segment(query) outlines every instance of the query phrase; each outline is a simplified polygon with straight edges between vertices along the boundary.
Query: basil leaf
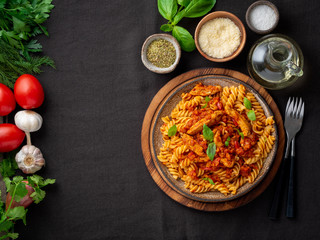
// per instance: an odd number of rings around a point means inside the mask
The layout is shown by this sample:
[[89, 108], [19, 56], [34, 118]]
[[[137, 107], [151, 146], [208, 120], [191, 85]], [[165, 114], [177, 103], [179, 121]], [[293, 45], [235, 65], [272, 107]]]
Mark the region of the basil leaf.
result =
[[160, 14], [166, 19], [170, 21], [172, 21], [173, 17], [176, 15], [178, 7], [177, 2], [176, 0], [158, 0], [158, 9]]
[[203, 106], [202, 107], [202, 108], [206, 108], [207, 107], [207, 103]]
[[192, 36], [187, 30], [183, 28], [178, 26], [174, 26], [172, 33], [172, 35], [176, 38], [180, 45], [183, 51], [190, 52], [192, 51], [196, 48], [194, 40]]
[[184, 17], [193, 18], [200, 17], [206, 14], [212, 9], [216, 2], [216, 0], [192, 0], [188, 5], [186, 8], [181, 11], [174, 17], [173, 24], [175, 25]]
[[211, 178], [208, 178], [209, 183], [213, 185], [215, 185], [215, 184]]
[[210, 160], [213, 161], [216, 151], [216, 144], [213, 142], [209, 144], [206, 152]]
[[245, 96], [244, 98], [244, 105], [247, 109], [251, 110], [252, 106], [252, 105], [250, 101], [251, 100], [248, 100]]
[[240, 136], [241, 136], [242, 139], [244, 139], [244, 134], [237, 129], [235, 128]]
[[203, 126], [203, 135], [206, 140], [211, 142], [213, 141], [213, 137], [214, 135], [211, 129], [205, 124]]
[[247, 112], [247, 116], [251, 121], [255, 121], [256, 120], [256, 116], [254, 110], [249, 110], [251, 111]]
[[225, 146], [229, 146], [229, 143], [231, 139], [230, 138], [229, 136], [225, 142]]
[[177, 127], [175, 124], [171, 127], [170, 128], [168, 131], [168, 136], [171, 137], [175, 135], [177, 131]]
[[215, 185], [215, 184], [211, 178], [203, 178], [203, 180], [209, 181], [210, 184]]
[[211, 100], [210, 97], [206, 96], [205, 99], [205, 100], [207, 103]]
[[188, 6], [191, 1], [192, 0], [179, 0], [177, 1], [179, 5], [186, 7]]
[[171, 32], [173, 30], [173, 26], [170, 24], [164, 24], [160, 27], [160, 31], [161, 30], [165, 32]]

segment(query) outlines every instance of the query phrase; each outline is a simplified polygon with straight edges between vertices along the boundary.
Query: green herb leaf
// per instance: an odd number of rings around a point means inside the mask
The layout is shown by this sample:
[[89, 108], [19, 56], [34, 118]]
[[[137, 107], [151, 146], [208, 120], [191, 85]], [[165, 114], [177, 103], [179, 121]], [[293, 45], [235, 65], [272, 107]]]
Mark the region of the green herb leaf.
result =
[[209, 183], [213, 185], [215, 185], [215, 184], [211, 178], [208, 178]]
[[174, 26], [172, 33], [172, 35], [176, 38], [180, 45], [183, 51], [190, 52], [192, 51], [196, 48], [194, 40], [192, 36], [187, 30], [183, 28], [178, 26]]
[[241, 131], [240, 133], [240, 129], [239, 131], [236, 127], [235, 130], [237, 130], [238, 134], [240, 135], [242, 139], [244, 139], [244, 135]]
[[21, 219], [26, 215], [27, 211], [23, 206], [17, 206], [19, 207], [11, 208], [9, 209], [7, 215], [10, 219], [11, 220], [16, 220]]
[[245, 96], [244, 98], [244, 105], [247, 109], [251, 110], [252, 106], [252, 105], [250, 101], [251, 100], [248, 100]]
[[45, 191], [41, 190], [40, 188], [36, 188], [35, 191], [36, 192], [33, 192], [30, 196], [34, 201], [34, 203], [38, 204], [40, 202], [44, 199], [46, 194]]
[[11, 221], [3, 221], [5, 222], [1, 222], [0, 225], [0, 232], [5, 232], [10, 230], [13, 226], [13, 222]]
[[173, 26], [170, 24], [164, 24], [160, 27], [160, 31], [161, 30], [165, 32], [171, 32], [173, 30]]
[[171, 127], [170, 128], [168, 131], [168, 136], [170, 137], [174, 136], [177, 132], [177, 127], [175, 124]]
[[256, 116], [254, 110], [251, 110], [247, 112], [247, 115], [248, 119], [252, 120], [250, 121], [255, 121], [256, 120]]
[[225, 142], [225, 146], [229, 146], [229, 143], [231, 139], [230, 138], [229, 136]]
[[206, 14], [212, 9], [216, 2], [216, 0], [192, 0], [187, 6], [186, 8], [179, 12], [178, 13], [174, 18], [173, 23], [175, 25], [184, 17], [192, 18], [199, 17], [200, 17]]
[[158, 0], [158, 9], [160, 14], [166, 19], [170, 21], [172, 21], [173, 17], [176, 15], [178, 8], [177, 1], [175, 0]]
[[209, 144], [206, 152], [210, 160], [213, 161], [216, 151], [216, 144], [213, 142]]
[[15, 201], [17, 202], [21, 201], [23, 197], [24, 197], [28, 194], [28, 190], [26, 188], [26, 183], [22, 182], [21, 182], [16, 185], [16, 190], [14, 198]]
[[211, 129], [205, 124], [203, 126], [203, 135], [206, 140], [210, 142], [214, 141], [213, 140], [214, 135]]
[[205, 98], [206, 103], [203, 107], [202, 105], [202, 108], [206, 108], [208, 104], [208, 103], [211, 99], [207, 96]]
[[12, 177], [15, 173], [18, 168], [17, 164], [15, 160], [14, 155], [13, 153], [10, 153], [7, 158], [3, 159], [0, 163], [0, 172], [2, 177]]
[[178, 0], [178, 4], [182, 6], [187, 7], [191, 1], [192, 0]]

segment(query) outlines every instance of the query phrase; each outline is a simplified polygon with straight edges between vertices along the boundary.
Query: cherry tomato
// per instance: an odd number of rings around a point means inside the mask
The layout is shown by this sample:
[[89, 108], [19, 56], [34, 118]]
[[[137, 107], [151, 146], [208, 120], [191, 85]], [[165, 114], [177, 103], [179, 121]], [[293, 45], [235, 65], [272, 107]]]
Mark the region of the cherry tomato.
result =
[[32, 109], [37, 108], [41, 106], [44, 100], [44, 92], [42, 87], [38, 79], [33, 76], [28, 74], [24, 74], [19, 77], [16, 81], [15, 85], [14, 86], [14, 95], [18, 104], [23, 108], [26, 109]]
[[5, 116], [9, 114], [15, 109], [16, 105], [16, 104], [13, 92], [5, 85], [1, 83], [0, 84], [0, 116]]
[[16, 126], [17, 125], [12, 124], [8, 124], [4, 123], [6, 124], [0, 124], [0, 152], [9, 152], [19, 147], [23, 141], [25, 137], [25, 133]]

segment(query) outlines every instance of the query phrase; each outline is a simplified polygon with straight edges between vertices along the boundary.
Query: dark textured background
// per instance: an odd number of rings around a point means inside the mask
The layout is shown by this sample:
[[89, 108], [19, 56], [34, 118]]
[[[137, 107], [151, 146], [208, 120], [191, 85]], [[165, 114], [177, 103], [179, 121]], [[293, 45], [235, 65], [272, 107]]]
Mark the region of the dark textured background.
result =
[[[316, 0], [273, 1], [280, 11], [280, 22], [275, 31], [290, 36], [300, 44], [305, 57], [305, 76], [291, 88], [278, 91], [270, 91], [283, 114], [288, 96], [303, 96], [306, 102], [306, 113], [303, 127], [297, 138], [298, 198], [298, 217], [293, 220], [286, 219], [283, 212], [278, 222], [270, 221], [267, 216], [274, 188], [274, 183], [259, 197], [247, 205], [231, 211], [215, 213], [201, 212], [181, 205], [170, 198], [159, 189], [151, 177], [144, 163], [140, 143], [140, 133], [144, 115], [150, 102], [159, 89], [175, 76], [190, 70], [202, 67], [220, 67], [233, 69], [247, 74], [246, 59], [249, 49], [260, 36], [247, 29], [247, 43], [241, 54], [235, 59], [226, 63], [213, 63], [205, 59], [197, 52], [183, 53], [178, 68], [170, 74], [158, 75], [147, 70], [141, 62], [140, 53], [142, 43], [149, 35], [160, 32], [159, 28], [165, 21], [158, 12], [155, 0], [124, 1], [96, 0], [63, 0], [54, 2], [55, 7], [47, 24], [51, 38], [41, 37], [40, 42], [44, 45], [45, 54], [56, 60], [57, 70], [49, 69], [39, 76], [46, 94], [45, 105], [38, 110], [44, 116], [44, 126], [40, 131], [32, 135], [34, 144], [42, 150], [47, 160], [47, 168], [40, 174], [57, 179], [57, 183], [47, 188], [47, 198], [40, 204], [31, 206], [27, 219], [28, 225], [17, 224], [16, 230], [21, 233], [21, 239], [46, 240], [97, 239], [262, 239], [319, 239], [319, 210], [320, 194], [319, 179], [320, 165], [318, 160], [320, 104], [319, 78], [320, 54], [319, 41], [320, 3]], [[232, 12], [245, 22], [245, 11], [253, 1], [218, 0], [213, 10], [223, 10]], [[193, 33], [200, 19], [182, 19], [181, 24]]]

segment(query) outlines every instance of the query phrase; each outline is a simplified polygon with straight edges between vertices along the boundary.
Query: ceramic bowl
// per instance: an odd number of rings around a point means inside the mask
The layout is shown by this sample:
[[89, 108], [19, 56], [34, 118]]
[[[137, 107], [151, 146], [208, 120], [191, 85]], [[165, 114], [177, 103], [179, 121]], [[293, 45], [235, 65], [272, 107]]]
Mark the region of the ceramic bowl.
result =
[[[155, 34], [150, 36], [145, 40], [145, 41], [142, 47], [141, 53], [141, 57], [142, 61], [146, 68], [147, 68], [151, 71], [156, 73], [163, 74], [171, 72], [175, 69], [179, 62], [181, 57], [181, 49], [179, 44], [177, 40], [172, 36], [168, 34]], [[170, 67], [166, 68], [161, 68], [154, 65], [147, 59], [147, 51], [149, 44], [158, 39], [163, 39], [168, 41], [173, 44], [174, 47], [176, 51], [176, 57], [175, 61]]]
[[[272, 3], [268, 1], [262, 0], [258, 1], [257, 1], [250, 5], [246, 13], [246, 22], [249, 28], [256, 33], [261, 34], [267, 34], [273, 31], [278, 24], [279, 20], [279, 12], [276, 6]], [[270, 28], [266, 30], [259, 30], [255, 28], [252, 24], [250, 20], [250, 14], [253, 9], [260, 5], [266, 5], [270, 7], [275, 13], [276, 17], [276, 21], [274, 25]]]
[[[198, 24], [195, 31], [195, 43], [197, 48], [201, 55], [211, 61], [216, 62], [225, 62], [233, 59], [240, 54], [240, 53], [244, 47], [246, 40], [246, 33], [245, 28], [243, 24], [240, 19], [233, 14], [229, 12], [221, 11], [216, 11], [205, 16]], [[200, 48], [198, 39], [201, 28], [204, 24], [211, 20], [215, 19], [218, 18], [228, 18], [235, 23], [235, 24], [239, 29], [241, 33], [241, 38], [239, 47], [233, 52], [233, 54], [224, 58], [214, 58], [208, 55]]]

